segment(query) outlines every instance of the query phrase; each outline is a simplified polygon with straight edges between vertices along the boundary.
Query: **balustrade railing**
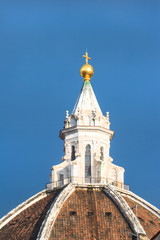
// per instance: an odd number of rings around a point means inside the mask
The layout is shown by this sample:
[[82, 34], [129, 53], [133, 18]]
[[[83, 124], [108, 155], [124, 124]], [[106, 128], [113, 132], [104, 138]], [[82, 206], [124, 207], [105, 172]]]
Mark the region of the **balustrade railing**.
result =
[[51, 190], [57, 187], [64, 186], [70, 183], [72, 183], [78, 185], [104, 185], [109, 184], [113, 186], [127, 190], [129, 190], [129, 185], [111, 179], [105, 178], [96, 178], [88, 177], [84, 178], [76, 177], [69, 177], [67, 178], [66, 178], [56, 181], [46, 184], [46, 188]]

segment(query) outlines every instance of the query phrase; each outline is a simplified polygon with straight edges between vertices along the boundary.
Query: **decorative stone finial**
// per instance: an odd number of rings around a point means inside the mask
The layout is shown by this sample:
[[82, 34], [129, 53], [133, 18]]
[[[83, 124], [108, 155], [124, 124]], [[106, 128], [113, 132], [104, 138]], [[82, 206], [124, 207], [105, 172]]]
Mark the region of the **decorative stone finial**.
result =
[[66, 110], [66, 119], [70, 118], [69, 117], [69, 112], [70, 111]]
[[109, 112], [106, 112], [106, 118], [108, 126], [108, 128], [110, 128], [110, 124], [111, 124], [109, 120]]
[[109, 120], [109, 112], [106, 112], [106, 118], [108, 122]]
[[81, 76], [85, 79], [82, 80], [86, 81], [90, 81], [92, 76], [93, 76], [94, 72], [94, 71], [93, 67], [89, 64], [88, 65], [88, 60], [92, 60], [90, 59], [92, 58], [88, 57], [88, 53], [86, 50], [86, 55], [83, 55], [84, 58], [86, 58], [86, 64], [85, 64], [81, 67], [80, 72]]

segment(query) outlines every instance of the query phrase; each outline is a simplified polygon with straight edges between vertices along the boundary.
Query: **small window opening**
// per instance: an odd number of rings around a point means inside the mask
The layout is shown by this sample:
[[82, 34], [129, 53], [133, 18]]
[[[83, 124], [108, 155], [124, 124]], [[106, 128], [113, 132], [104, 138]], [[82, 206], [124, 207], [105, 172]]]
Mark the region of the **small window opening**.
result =
[[90, 181], [91, 173], [91, 146], [89, 145], [86, 146], [85, 155], [85, 182], [89, 182]]
[[143, 222], [145, 221], [140, 217], [137, 218]]
[[72, 147], [71, 151], [72, 149], [71, 154], [71, 161], [75, 160], [75, 146], [72, 146]]
[[111, 217], [112, 215], [112, 213], [110, 212], [105, 212], [105, 217]]
[[150, 220], [149, 220], [150, 223], [154, 225], [156, 224], [152, 221]]
[[88, 212], [88, 216], [93, 216], [93, 212]]
[[77, 212], [75, 211], [70, 211], [70, 216], [77, 216]]

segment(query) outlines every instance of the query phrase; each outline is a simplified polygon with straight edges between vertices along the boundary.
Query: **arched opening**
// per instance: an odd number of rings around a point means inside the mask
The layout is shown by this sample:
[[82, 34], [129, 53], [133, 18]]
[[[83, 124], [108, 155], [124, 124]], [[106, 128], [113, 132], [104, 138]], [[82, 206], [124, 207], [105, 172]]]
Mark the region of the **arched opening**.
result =
[[104, 148], [102, 147], [100, 147], [100, 160], [103, 161], [104, 159]]
[[72, 146], [71, 151], [71, 161], [75, 160], [75, 146]]
[[90, 182], [91, 178], [91, 146], [89, 145], [86, 146], [85, 155], [85, 182]]

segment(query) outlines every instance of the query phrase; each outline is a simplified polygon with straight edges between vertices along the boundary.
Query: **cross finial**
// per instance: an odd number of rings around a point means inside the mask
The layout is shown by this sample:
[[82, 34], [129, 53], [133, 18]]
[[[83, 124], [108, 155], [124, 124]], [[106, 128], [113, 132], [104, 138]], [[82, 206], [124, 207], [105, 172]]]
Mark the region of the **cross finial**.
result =
[[89, 58], [88, 56], [88, 52], [86, 50], [86, 55], [83, 55], [84, 58], [86, 58], [86, 64], [88, 64], [88, 59], [91, 60], [90, 56]]

